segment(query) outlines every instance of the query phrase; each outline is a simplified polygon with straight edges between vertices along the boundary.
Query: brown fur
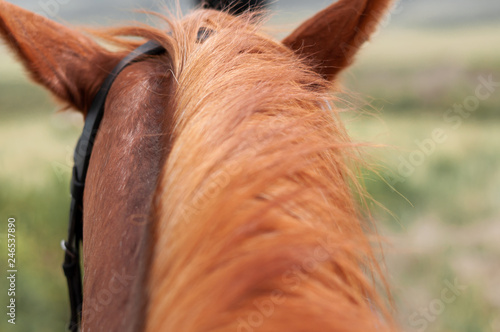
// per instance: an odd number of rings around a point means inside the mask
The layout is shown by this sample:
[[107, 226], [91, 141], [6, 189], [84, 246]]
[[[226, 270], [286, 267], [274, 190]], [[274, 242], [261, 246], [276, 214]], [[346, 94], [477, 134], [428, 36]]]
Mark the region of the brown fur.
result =
[[[271, 314], [253, 329], [261, 331], [361, 331], [390, 329], [379, 314], [388, 314], [370, 279], [362, 271], [378, 271], [370, 246], [358, 219], [347, 181], [353, 175], [344, 158], [353, 154], [352, 147], [336, 115], [327, 111], [328, 83], [302, 63], [289, 49], [257, 33], [247, 21], [212, 12], [201, 12], [179, 23], [173, 23], [174, 75], [178, 84], [175, 100], [173, 147], [163, 171], [157, 193], [156, 220], [153, 226], [153, 253], [148, 285], [149, 295], [146, 331], [244, 331], [243, 322], [257, 310], [256, 303], [270, 303], [274, 292], [283, 295], [283, 303], [275, 303]], [[201, 45], [196, 43], [196, 33], [200, 27], [208, 27], [217, 32]], [[329, 257], [318, 259], [318, 252], [323, 250]]]
[[[36, 18], [30, 13], [0, 0], [0, 32], [27, 67], [33, 77], [66, 103], [85, 112], [106, 74], [136, 42], [125, 42], [116, 35], [131, 35], [157, 40], [167, 48], [169, 55], [134, 64], [120, 75], [108, 97], [105, 115], [94, 149], [85, 194], [84, 236], [85, 240], [84, 330], [89, 331], [282, 331], [390, 331], [394, 329], [389, 312], [373, 281], [381, 276], [366, 230], [359, 219], [348, 181], [355, 182], [352, 160], [356, 152], [334, 110], [329, 109], [331, 84], [324, 78], [331, 79], [351, 62], [355, 52], [370, 33], [390, 1], [339, 1], [303, 25], [281, 43], [261, 34], [249, 16], [238, 18], [214, 11], [199, 11], [182, 20], [170, 21], [171, 35], [150, 27], [129, 27], [100, 32], [101, 36], [122, 46], [124, 52], [110, 53], [79, 33], [47, 20]], [[103, 293], [121, 270], [136, 277], [130, 287], [112, 297], [109, 303], [90, 320], [91, 301]], [[201, 26], [215, 31], [203, 43], [197, 42], [197, 34]], [[140, 226], [130, 220], [135, 215], [146, 216]]]
[[305, 22], [283, 41], [283, 43], [303, 56], [309, 58], [316, 69], [323, 77], [329, 80], [334, 79], [339, 72], [351, 64], [356, 53], [359, 49], [369, 38], [378, 26], [379, 22], [387, 11], [392, 0], [381, 0], [377, 1], [367, 0], [339, 0], [338, 2], [315, 15]]
[[0, 34], [24, 65], [33, 80], [45, 86], [60, 100], [70, 107], [86, 112], [101, 84], [112, 69], [126, 54], [125, 52], [112, 53], [98, 46], [93, 40], [74, 30], [63, 26], [43, 17], [8, 3], [0, 0]]
[[[161, 166], [169, 152], [165, 142], [164, 124], [170, 122], [172, 109], [166, 106], [171, 98], [168, 92], [172, 90], [172, 82], [167, 61], [160, 58], [134, 64], [124, 70], [119, 76], [110, 91], [103, 120], [94, 147], [88, 173], [84, 201], [84, 265], [85, 275], [84, 286], [83, 326], [85, 331], [138, 331], [130, 327], [140, 323], [136, 304], [143, 299], [144, 282], [142, 274], [146, 253], [145, 241], [149, 238], [150, 226], [149, 217], [153, 196]], [[127, 317], [127, 319], [109, 319], [109, 317]]]

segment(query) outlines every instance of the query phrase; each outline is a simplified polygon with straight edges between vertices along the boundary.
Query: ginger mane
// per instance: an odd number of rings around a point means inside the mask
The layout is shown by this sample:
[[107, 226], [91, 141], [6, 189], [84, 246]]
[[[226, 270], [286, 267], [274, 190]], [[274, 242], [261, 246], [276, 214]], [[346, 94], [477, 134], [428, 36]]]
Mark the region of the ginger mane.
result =
[[[181, 20], [168, 20], [171, 32], [145, 27], [124, 28], [113, 31], [113, 35], [134, 35], [161, 42], [169, 53], [176, 90], [170, 103], [175, 107], [173, 122], [166, 125], [168, 144], [171, 148], [162, 170], [155, 195], [150, 264], [147, 274], [147, 290], [146, 331], [354, 331], [393, 330], [383, 295], [379, 295], [374, 279], [383, 280], [370, 243], [370, 236], [360, 220], [349, 182], [355, 180], [351, 161], [356, 155], [356, 145], [350, 141], [336, 111], [331, 106], [331, 85], [288, 48], [259, 32], [260, 25], [251, 16], [235, 17], [215, 11], [200, 10]], [[200, 28], [210, 32], [198, 40]]]

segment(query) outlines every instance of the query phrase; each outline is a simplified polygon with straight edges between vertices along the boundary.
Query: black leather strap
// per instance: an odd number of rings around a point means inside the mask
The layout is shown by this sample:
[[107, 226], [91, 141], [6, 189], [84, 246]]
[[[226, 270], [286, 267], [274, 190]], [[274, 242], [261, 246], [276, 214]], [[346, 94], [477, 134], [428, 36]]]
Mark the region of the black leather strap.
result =
[[145, 56], [150, 55], [159, 55], [166, 52], [165, 48], [153, 41], [149, 41], [136, 49], [129, 54], [116, 66], [107, 78], [96, 95], [87, 114], [82, 134], [78, 141], [74, 155], [74, 164], [71, 185], [71, 194], [72, 198], [71, 202], [68, 232], [68, 240], [63, 242], [63, 246], [65, 253], [63, 268], [68, 283], [71, 311], [71, 319], [69, 327], [70, 331], [74, 332], [78, 331], [79, 324], [81, 320], [81, 313], [83, 300], [82, 289], [82, 282], [79, 251], [80, 249], [80, 244], [83, 240], [83, 195], [86, 177], [93, 146], [101, 120], [103, 116], [106, 98], [111, 87], [116, 78], [122, 70], [132, 63], [136, 62]]

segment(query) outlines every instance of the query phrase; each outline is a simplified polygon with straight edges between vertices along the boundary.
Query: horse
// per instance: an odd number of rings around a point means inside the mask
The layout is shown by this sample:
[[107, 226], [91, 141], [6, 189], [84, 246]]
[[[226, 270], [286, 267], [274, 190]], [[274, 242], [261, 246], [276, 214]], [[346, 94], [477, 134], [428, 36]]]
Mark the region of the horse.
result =
[[[0, 0], [0, 34], [34, 81], [48, 89], [66, 108], [77, 110], [86, 118], [91, 104], [107, 76], [124, 57], [145, 40], [151, 40], [165, 48], [165, 54], [148, 56], [129, 65], [117, 76], [107, 95], [102, 121], [93, 144], [83, 199], [83, 261], [84, 265], [82, 331], [241, 331], [396, 331], [391, 305], [379, 283], [386, 284], [372, 244], [373, 232], [362, 219], [355, 197], [357, 145], [350, 140], [332, 100], [340, 72], [351, 64], [360, 47], [371, 36], [390, 5], [390, 0], [339, 0], [307, 20], [281, 41], [262, 33], [261, 15], [247, 13], [240, 16], [209, 9], [199, 9], [182, 18], [161, 17], [168, 29], [142, 25], [103, 29], [90, 33], [71, 28]], [[115, 45], [111, 50], [96, 41], [97, 37]]]
[[268, 0], [194, 0], [193, 3], [197, 6], [203, 6], [203, 8], [207, 8], [226, 11], [236, 15], [242, 14], [246, 11], [252, 11], [265, 9], [269, 5]]

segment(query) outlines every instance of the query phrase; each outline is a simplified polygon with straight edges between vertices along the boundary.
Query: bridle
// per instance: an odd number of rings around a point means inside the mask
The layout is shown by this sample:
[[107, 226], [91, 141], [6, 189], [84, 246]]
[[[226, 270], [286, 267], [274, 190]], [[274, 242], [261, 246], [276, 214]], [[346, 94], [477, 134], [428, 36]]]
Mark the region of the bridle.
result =
[[106, 98], [113, 83], [122, 70], [132, 63], [142, 60], [145, 56], [160, 55], [166, 52], [164, 47], [153, 41], [149, 41], [136, 49], [126, 56], [113, 70], [104, 82], [95, 97], [87, 114], [82, 134], [79, 139], [75, 149], [74, 158], [74, 164], [71, 183], [71, 200], [68, 233], [67, 241], [62, 241], [62, 246], [65, 252], [63, 268], [67, 281], [69, 292], [71, 315], [69, 330], [73, 332], [78, 331], [79, 324], [81, 320], [81, 313], [83, 300], [82, 287], [82, 279], [80, 263], [80, 243], [83, 243], [83, 196], [87, 172], [95, 138], [101, 121], [103, 117]]

